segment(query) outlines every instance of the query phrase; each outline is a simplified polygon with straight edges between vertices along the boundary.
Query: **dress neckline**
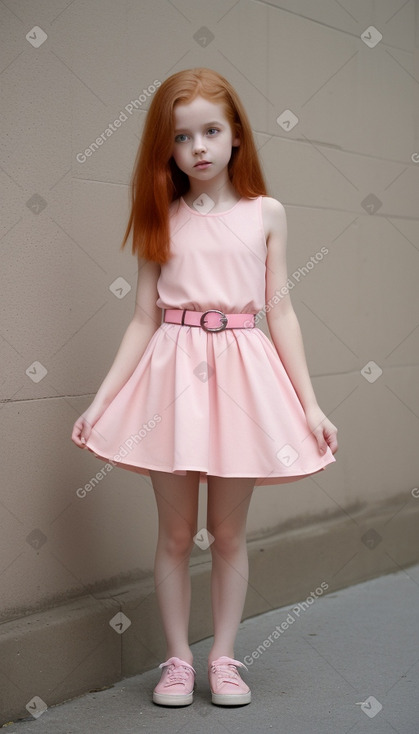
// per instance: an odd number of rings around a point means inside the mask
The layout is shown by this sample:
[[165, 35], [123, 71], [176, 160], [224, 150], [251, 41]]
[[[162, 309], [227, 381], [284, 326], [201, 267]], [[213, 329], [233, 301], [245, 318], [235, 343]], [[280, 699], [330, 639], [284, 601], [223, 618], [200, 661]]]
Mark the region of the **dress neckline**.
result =
[[190, 213], [195, 214], [202, 217], [215, 216], [222, 216], [229, 213], [245, 199], [245, 197], [241, 197], [233, 206], [226, 210], [217, 212], [213, 212], [209, 211], [208, 213], [199, 212], [188, 205], [182, 196], [180, 196], [180, 200], [183, 205]]

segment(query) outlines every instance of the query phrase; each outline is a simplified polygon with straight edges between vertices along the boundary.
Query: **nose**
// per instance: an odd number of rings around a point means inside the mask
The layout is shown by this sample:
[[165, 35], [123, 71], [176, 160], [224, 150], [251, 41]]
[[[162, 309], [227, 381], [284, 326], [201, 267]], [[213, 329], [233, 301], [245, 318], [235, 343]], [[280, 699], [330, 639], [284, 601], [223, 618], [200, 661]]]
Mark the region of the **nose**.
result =
[[206, 147], [203, 138], [199, 135], [194, 138], [193, 149], [193, 154], [197, 154], [201, 153], [206, 150]]

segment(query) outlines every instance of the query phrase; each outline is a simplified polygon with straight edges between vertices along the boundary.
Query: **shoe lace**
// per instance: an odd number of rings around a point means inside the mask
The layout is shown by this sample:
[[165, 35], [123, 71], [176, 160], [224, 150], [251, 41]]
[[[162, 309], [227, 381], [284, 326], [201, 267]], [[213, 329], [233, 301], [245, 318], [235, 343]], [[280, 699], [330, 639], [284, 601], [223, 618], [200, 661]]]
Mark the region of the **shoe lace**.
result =
[[231, 683], [238, 685], [241, 678], [237, 670], [236, 665], [238, 665], [241, 667], [247, 667], [239, 661], [233, 660], [231, 663], [226, 662], [218, 663], [212, 663], [212, 670], [217, 676], [218, 683], [222, 682]]
[[[185, 684], [189, 677], [193, 673], [193, 668], [185, 665], [180, 666], [170, 663], [167, 667], [167, 684]], [[165, 667], [165, 664], [162, 664], [158, 667]]]

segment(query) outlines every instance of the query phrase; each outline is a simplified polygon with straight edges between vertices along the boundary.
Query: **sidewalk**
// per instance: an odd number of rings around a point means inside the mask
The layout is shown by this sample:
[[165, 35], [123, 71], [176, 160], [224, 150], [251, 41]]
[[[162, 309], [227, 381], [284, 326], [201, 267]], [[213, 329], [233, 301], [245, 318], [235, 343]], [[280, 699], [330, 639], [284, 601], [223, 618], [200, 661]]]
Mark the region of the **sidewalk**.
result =
[[213, 734], [263, 734], [271, 732], [286, 734], [419, 734], [419, 565], [332, 593], [323, 595], [246, 620], [240, 625], [234, 656], [248, 665], [242, 676], [252, 688], [252, 701], [250, 705], [234, 708], [211, 705], [206, 672], [207, 656], [212, 640], [207, 639], [192, 646], [198, 682], [192, 706], [172, 709], [153, 705], [150, 694], [161, 675], [158, 668], [125, 680], [104, 691], [91, 693], [48, 709], [36, 718], [31, 715], [23, 721], [3, 726], [7, 734], [124, 734], [145, 733], [196, 734], [209, 730]]

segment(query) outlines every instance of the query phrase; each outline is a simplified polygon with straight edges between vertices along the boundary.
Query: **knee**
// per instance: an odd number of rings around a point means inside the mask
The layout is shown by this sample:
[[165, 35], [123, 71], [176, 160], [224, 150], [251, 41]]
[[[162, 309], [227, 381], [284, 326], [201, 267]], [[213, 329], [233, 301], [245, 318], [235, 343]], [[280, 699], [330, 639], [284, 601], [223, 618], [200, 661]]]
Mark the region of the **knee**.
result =
[[214, 538], [214, 540], [211, 545], [211, 550], [221, 554], [223, 556], [231, 556], [236, 554], [246, 545], [246, 539], [236, 532], [233, 528], [225, 527], [222, 525], [212, 531], [210, 531]]
[[173, 528], [170, 532], [164, 534], [161, 540], [167, 553], [171, 556], [181, 558], [188, 554], [190, 554], [193, 546], [194, 541], [193, 540], [194, 534], [190, 528], [186, 527]]

